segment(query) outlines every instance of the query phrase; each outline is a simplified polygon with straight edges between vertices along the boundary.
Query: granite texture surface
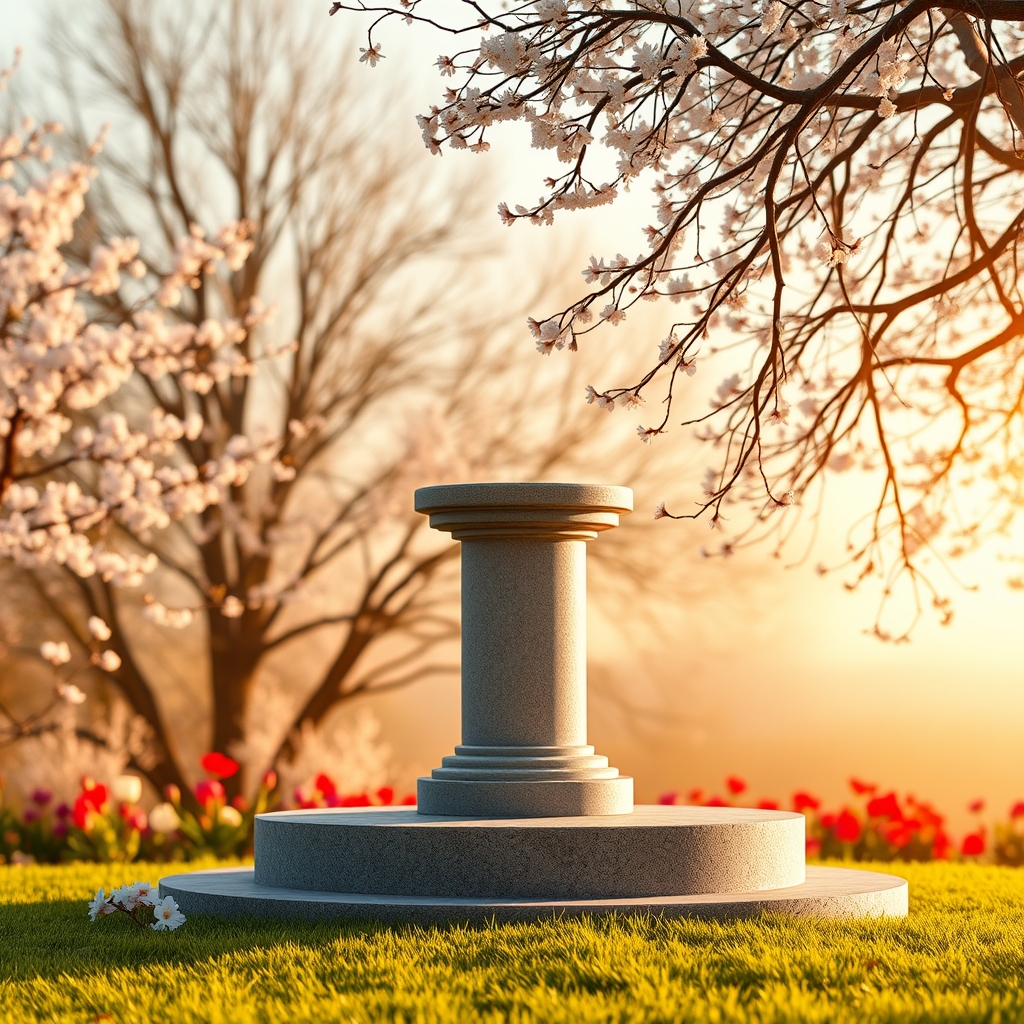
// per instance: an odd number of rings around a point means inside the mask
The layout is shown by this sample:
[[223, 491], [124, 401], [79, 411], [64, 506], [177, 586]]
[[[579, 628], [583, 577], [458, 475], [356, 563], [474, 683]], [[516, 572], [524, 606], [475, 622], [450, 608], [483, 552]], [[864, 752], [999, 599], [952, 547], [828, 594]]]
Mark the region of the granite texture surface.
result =
[[467, 922], [503, 922], [586, 915], [649, 913], [667, 917], [690, 917], [708, 919], [731, 919], [755, 916], [764, 912], [819, 918], [902, 917], [908, 913], [908, 887], [904, 879], [880, 873], [842, 868], [808, 867], [805, 883], [770, 891], [704, 895], [634, 897], [571, 900], [402, 897], [289, 890], [255, 884], [252, 869], [232, 868], [169, 876], [160, 880], [160, 896], [172, 895], [186, 915], [212, 915], [223, 918], [274, 917], [314, 920], [355, 919], [428, 925]]
[[796, 885], [804, 880], [804, 816], [788, 812], [733, 808], [650, 806], [626, 815], [521, 819], [426, 816], [404, 808], [287, 811], [258, 815], [255, 828], [255, 880], [262, 885], [317, 891], [432, 897], [542, 898], [573, 899], [626, 898], [765, 890]]
[[418, 806], [421, 813], [544, 817], [556, 815], [628, 814], [632, 810], [633, 784], [587, 745], [586, 541], [611, 528], [633, 507], [629, 488], [587, 484], [487, 483], [439, 485], [416, 491], [416, 509], [430, 515], [431, 526], [462, 540], [462, 743], [429, 777], [418, 780]]

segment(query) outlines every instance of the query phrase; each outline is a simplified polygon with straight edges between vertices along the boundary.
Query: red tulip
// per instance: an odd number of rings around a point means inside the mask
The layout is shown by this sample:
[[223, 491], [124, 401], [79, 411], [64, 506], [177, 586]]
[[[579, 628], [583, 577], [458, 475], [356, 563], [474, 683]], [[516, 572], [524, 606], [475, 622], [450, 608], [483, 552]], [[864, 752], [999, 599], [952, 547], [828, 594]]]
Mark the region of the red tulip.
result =
[[147, 818], [145, 812], [140, 808], [131, 808], [125, 818], [126, 824], [132, 829], [136, 831], [143, 832], [147, 826]]
[[394, 797], [394, 789], [386, 786], [379, 789], [376, 794], [376, 800], [381, 805], [387, 806], [392, 804]]
[[978, 798], [968, 804], [968, 809], [973, 813], [979, 813], [984, 809], [985, 803], [984, 799]]
[[851, 788], [857, 795], [873, 794], [877, 791], [878, 785], [864, 782], [852, 777], [848, 780]]
[[415, 794], [408, 794], [404, 796], [400, 802], [401, 806], [415, 806], [417, 801]]
[[659, 796], [657, 801], [659, 805], [676, 805], [679, 801], [679, 792], [674, 791], [664, 793]]
[[700, 787], [696, 787], [687, 792], [687, 802], [691, 804], [695, 804], [699, 805], [703, 803], [704, 797], [704, 792]]
[[325, 797], [333, 796], [338, 792], [332, 779], [325, 774], [321, 773], [316, 778], [314, 784], [315, 788]]
[[96, 813], [95, 809], [87, 802], [83, 796], [79, 796], [74, 803], [72, 818], [74, 824], [78, 829], [87, 830], [91, 824], [91, 822]]
[[821, 801], [803, 790], [793, 795], [793, 807], [795, 811], [800, 812], [807, 810], [817, 810], [820, 806]]
[[217, 780], [203, 780], [196, 787], [195, 794], [200, 803], [206, 806], [210, 803], [216, 800], [223, 800], [226, 794], [225, 789], [221, 782]]
[[219, 752], [211, 751], [202, 757], [200, 763], [204, 770], [216, 779], [223, 779], [230, 778], [238, 772], [239, 764], [233, 759]]
[[278, 780], [277, 773], [271, 769], [264, 774], [262, 781], [262, 785], [266, 790], [270, 791], [276, 788]]
[[1012, 807], [1010, 812], [1011, 818], [1017, 819], [1016, 818], [1024, 816], [1024, 801], [1017, 801]]
[[962, 842], [961, 849], [961, 853], [965, 856], [977, 856], [984, 853], [985, 849], [985, 837], [983, 833], [979, 831], [965, 836]]
[[820, 816], [819, 820], [822, 827], [829, 830], [835, 826], [837, 819], [837, 815], [830, 813], [825, 813]]
[[779, 804], [777, 801], [769, 799], [763, 799], [758, 802], [757, 806], [759, 809], [770, 810], [779, 810]]
[[105, 786], [96, 782], [88, 777], [82, 778], [82, 790], [79, 799], [83, 801], [87, 805], [97, 811], [100, 811], [107, 802], [108, 796], [107, 790]]
[[944, 860], [948, 860], [952, 850], [952, 843], [948, 835], [941, 830], [936, 832], [932, 846], [932, 855], [935, 859]]
[[821, 850], [821, 844], [820, 840], [813, 838], [806, 838], [805, 843], [805, 852], [807, 856], [815, 856], [819, 854]]
[[866, 808], [869, 816], [886, 818], [892, 821], [901, 821], [903, 816], [895, 791], [882, 796], [871, 799], [867, 804]]
[[734, 795], [738, 795], [744, 792], [747, 788], [747, 782], [738, 776], [729, 776], [726, 780], [727, 789]]
[[856, 842], [859, 838], [861, 833], [861, 827], [856, 817], [850, 812], [844, 809], [841, 813], [836, 821], [835, 828], [835, 835], [841, 842], [850, 843]]
[[730, 805], [721, 797], [717, 795], [713, 795], [705, 801], [704, 806], [711, 807], [725, 807]]

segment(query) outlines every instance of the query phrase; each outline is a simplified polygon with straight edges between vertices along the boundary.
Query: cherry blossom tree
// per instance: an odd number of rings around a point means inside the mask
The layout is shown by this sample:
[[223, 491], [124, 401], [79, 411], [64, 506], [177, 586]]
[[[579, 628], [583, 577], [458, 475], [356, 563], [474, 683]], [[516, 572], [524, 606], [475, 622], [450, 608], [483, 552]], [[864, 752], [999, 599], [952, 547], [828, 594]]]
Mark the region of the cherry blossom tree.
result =
[[[410, 506], [414, 486], [451, 478], [636, 476], [641, 463], [591, 428], [568, 396], [551, 405], [552, 375], [500, 342], [507, 312], [477, 301], [472, 281], [482, 259], [455, 231], [473, 216], [464, 191], [434, 194], [402, 150], [366, 142], [367, 125], [387, 122], [384, 108], [368, 119], [350, 114], [354, 85], [332, 61], [316, 26], [296, 26], [288, 4], [160, 4], [99, 0], [54, 43], [72, 108], [69, 154], [88, 146], [88, 111], [72, 105], [84, 95], [101, 104], [114, 123], [106, 148], [62, 170], [47, 146], [56, 126], [24, 126], [3, 140], [0, 288], [5, 299], [0, 370], [0, 556], [9, 561], [4, 590], [33, 613], [4, 623], [9, 651], [24, 655], [29, 637], [59, 677], [58, 699], [68, 706], [107, 687], [145, 724], [149, 740], [128, 750], [132, 765], [156, 786], [186, 786], [192, 774], [181, 744], [182, 721], [207, 733], [209, 747], [240, 757], [252, 771], [294, 763], [341, 703], [453, 670], [450, 644], [457, 636], [457, 546], [434, 538]], [[631, 594], [657, 570], [640, 552], [627, 557], [620, 543], [603, 545], [606, 570]], [[55, 727], [38, 700], [22, 713], [0, 707], [10, 741]], [[102, 744], [105, 737], [79, 723], [79, 736]]]
[[[1024, 207], [1024, 20], [1020, 4], [987, 0], [932, 3], [921, 0], [536, 0], [515, 3], [350, 0], [330, 10], [362, 13], [369, 35], [360, 59], [372, 66], [387, 57], [381, 34], [390, 19], [428, 25], [450, 40], [436, 64], [446, 89], [420, 120], [428, 149], [485, 150], [502, 121], [528, 124], [534, 145], [557, 160], [538, 202], [499, 208], [503, 221], [549, 224], [557, 213], [612, 204], [629, 186], [650, 188], [654, 211], [640, 255], [595, 256], [583, 273], [590, 288], [559, 311], [530, 321], [540, 351], [578, 350], [593, 332], [621, 324], [639, 302], [667, 300], [664, 330], [642, 375], [588, 389], [587, 400], [604, 408], [648, 406], [637, 432], [648, 443], [682, 424], [713, 445], [715, 457], [693, 509], [657, 506], [657, 517], [687, 518], [706, 514], [713, 527], [728, 528], [723, 552], [779, 527], [787, 535], [802, 510], [816, 510], [826, 475], [852, 469], [869, 471], [861, 486], [877, 487], [849, 532], [848, 557], [859, 578], [880, 577], [887, 596], [900, 581], [948, 621], [949, 605], [924, 567], [930, 556], [956, 555], [1005, 527], [1021, 506], [1024, 301], [1019, 285]], [[722, 384], [711, 395], [693, 375], [714, 357]]]

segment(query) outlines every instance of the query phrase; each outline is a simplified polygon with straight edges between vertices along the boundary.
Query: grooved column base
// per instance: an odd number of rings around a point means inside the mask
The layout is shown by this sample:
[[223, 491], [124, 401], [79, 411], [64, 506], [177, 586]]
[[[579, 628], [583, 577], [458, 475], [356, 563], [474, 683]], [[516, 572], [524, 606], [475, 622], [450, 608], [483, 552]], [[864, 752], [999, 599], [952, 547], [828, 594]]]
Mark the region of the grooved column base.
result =
[[809, 867], [804, 883], [784, 888], [740, 893], [569, 900], [534, 898], [474, 898], [393, 896], [295, 890], [256, 884], [250, 868], [228, 868], [168, 876], [160, 881], [160, 897], [172, 895], [186, 915], [207, 914], [223, 918], [253, 917], [316, 920], [356, 919], [428, 925], [470, 921], [503, 922], [614, 914], [647, 913], [669, 918], [734, 919], [773, 913], [799, 917], [829, 918], [904, 917], [908, 911], [908, 887], [905, 880], [888, 874], [841, 868]]
[[417, 810], [420, 815], [466, 816], [470, 817], [533, 818], [585, 816], [626, 815], [633, 811], [633, 778], [624, 776], [600, 779], [534, 781], [528, 780], [514, 781], [474, 780], [422, 777], [417, 782]]

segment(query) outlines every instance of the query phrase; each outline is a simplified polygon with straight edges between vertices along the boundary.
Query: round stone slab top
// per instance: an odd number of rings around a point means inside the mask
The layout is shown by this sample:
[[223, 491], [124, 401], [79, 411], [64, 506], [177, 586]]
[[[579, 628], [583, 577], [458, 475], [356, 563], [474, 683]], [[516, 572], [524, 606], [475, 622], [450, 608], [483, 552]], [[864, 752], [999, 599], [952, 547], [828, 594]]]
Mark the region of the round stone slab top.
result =
[[642, 806], [628, 814], [559, 817], [491, 818], [422, 815], [412, 808], [359, 808], [286, 811], [257, 815], [255, 826], [255, 880], [258, 885], [289, 889], [411, 897], [587, 900], [674, 896], [703, 893], [746, 892], [791, 887], [804, 881], [805, 818], [790, 812], [739, 808]]
[[496, 482], [434, 485], [417, 489], [414, 496], [416, 511], [429, 515], [431, 528], [452, 533], [454, 538], [461, 540], [479, 537], [528, 537], [558, 539], [592, 539], [598, 532], [616, 527], [619, 517], [633, 510], [633, 493], [628, 487], [593, 484], [531, 482]]
[[208, 914], [223, 918], [255, 917], [318, 920], [352, 919], [427, 925], [469, 921], [502, 922], [588, 915], [648, 913], [670, 918], [729, 919], [751, 917], [768, 912], [800, 917], [829, 918], [902, 917], [908, 913], [908, 887], [905, 879], [882, 873], [842, 868], [808, 867], [806, 880], [799, 885], [767, 891], [720, 894], [578, 900], [386, 896], [289, 889], [255, 884], [252, 868], [228, 868], [173, 875], [160, 879], [160, 897], [172, 895], [187, 916]]
[[581, 511], [609, 511], [628, 515], [633, 509], [633, 493], [629, 487], [597, 484], [549, 482], [484, 482], [478, 483], [441, 484], [418, 488], [414, 494], [415, 510], [424, 513], [453, 509], [522, 507], [527, 508], [554, 508], [577, 509]]

